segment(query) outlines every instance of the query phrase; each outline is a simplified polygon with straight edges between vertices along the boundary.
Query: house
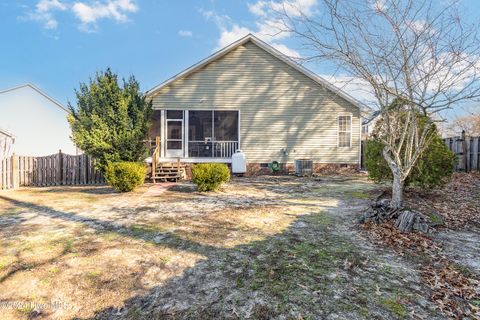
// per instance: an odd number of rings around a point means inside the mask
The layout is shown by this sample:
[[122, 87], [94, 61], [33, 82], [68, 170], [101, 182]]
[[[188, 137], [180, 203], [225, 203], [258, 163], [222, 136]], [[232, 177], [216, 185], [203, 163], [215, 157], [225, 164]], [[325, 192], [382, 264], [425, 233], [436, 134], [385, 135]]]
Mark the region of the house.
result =
[[178, 160], [184, 163], [217, 162], [229, 163], [234, 152], [239, 148], [246, 154], [249, 172], [257, 172], [268, 168], [269, 163], [276, 161], [288, 168], [292, 167], [295, 159], [311, 159], [314, 163], [314, 170], [347, 167], [358, 169], [360, 164], [361, 122], [361, 104], [349, 95], [293, 61], [269, 45], [250, 34], [148, 91], [146, 96], [153, 101], [154, 115], [150, 135], [151, 142], [159, 137], [158, 151], [160, 163]]
[[362, 119], [362, 140], [366, 140], [372, 135], [376, 125], [378, 121], [381, 117], [380, 115], [380, 111], [377, 110]]
[[15, 136], [12, 134], [0, 128], [0, 160], [4, 159], [11, 156], [13, 151], [13, 145], [15, 142]]
[[76, 154], [77, 150], [70, 138], [71, 131], [67, 119], [68, 109], [34, 85], [30, 84], [26, 84], [9, 89], [0, 90], [0, 128], [15, 136], [15, 143], [12, 151], [18, 155], [27, 156], [44, 156], [56, 153], [61, 149], [63, 153]]

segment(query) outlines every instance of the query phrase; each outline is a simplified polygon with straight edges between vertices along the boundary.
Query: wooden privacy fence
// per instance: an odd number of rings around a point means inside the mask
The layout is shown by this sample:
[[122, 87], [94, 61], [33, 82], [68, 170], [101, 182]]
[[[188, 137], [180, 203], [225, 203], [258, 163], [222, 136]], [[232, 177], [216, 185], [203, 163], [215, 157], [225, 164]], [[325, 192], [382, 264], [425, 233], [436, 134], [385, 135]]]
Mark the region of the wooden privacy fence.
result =
[[104, 177], [99, 171], [95, 169], [95, 160], [86, 155], [68, 155], [61, 152], [53, 155], [42, 157], [37, 157], [19, 156], [15, 155], [0, 161], [0, 189], [13, 189], [22, 186], [46, 186], [69, 185], [84, 185], [101, 184], [105, 183]]
[[446, 145], [452, 152], [456, 154], [457, 158], [457, 162], [455, 165], [455, 171], [462, 171], [466, 172], [473, 171], [480, 171], [480, 161], [479, 157], [480, 153], [480, 137], [466, 137], [463, 132], [461, 137], [455, 137], [445, 138], [444, 141]]

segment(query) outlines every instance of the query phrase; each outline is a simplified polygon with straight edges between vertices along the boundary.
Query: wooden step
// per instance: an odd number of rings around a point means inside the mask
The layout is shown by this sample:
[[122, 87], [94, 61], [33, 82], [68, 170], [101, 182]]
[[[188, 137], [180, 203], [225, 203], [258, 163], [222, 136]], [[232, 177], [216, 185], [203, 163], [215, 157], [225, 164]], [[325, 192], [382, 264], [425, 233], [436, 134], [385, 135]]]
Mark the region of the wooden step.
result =
[[181, 178], [152, 178], [152, 181], [155, 185], [158, 182], [179, 182], [177, 181]]
[[181, 175], [177, 173], [157, 173], [153, 176], [158, 177], [180, 177]]
[[157, 171], [156, 170], [155, 175], [172, 175], [172, 174], [176, 175], [180, 175], [182, 173], [175, 171]]
[[183, 164], [178, 165], [177, 163], [158, 163], [157, 166], [170, 167], [176, 167], [174, 168], [178, 167], [183, 168], [186, 166]]
[[154, 183], [157, 181], [177, 181], [181, 179], [184, 175], [186, 170], [186, 166], [178, 162], [163, 162], [161, 163], [157, 163], [155, 170], [152, 175], [151, 178]]

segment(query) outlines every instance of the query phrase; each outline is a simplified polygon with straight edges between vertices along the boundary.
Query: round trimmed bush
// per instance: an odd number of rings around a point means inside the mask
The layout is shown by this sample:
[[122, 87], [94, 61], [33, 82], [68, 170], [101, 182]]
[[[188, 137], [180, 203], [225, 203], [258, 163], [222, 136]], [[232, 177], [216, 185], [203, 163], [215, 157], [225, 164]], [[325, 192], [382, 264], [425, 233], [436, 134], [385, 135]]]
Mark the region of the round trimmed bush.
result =
[[123, 192], [129, 192], [133, 190], [137, 187], [143, 184], [146, 174], [146, 168], [144, 164], [135, 162], [113, 162], [107, 164], [105, 171], [105, 178], [108, 184], [118, 191]]
[[205, 163], [201, 164], [197, 164], [192, 167], [192, 180], [197, 186], [198, 191], [202, 192], [209, 191], [217, 190], [221, 184], [230, 181], [230, 171], [226, 164], [218, 163]]
[[[435, 130], [433, 136], [428, 146], [418, 160], [409, 176], [405, 182], [405, 186], [416, 186], [430, 189], [440, 185], [449, 177], [453, 174], [453, 168], [457, 157], [451, 152], [443, 142], [441, 138]], [[366, 141], [365, 150], [365, 164], [370, 178], [376, 182], [387, 181], [393, 181], [392, 173], [386, 161], [383, 156], [382, 151], [384, 147], [383, 143], [377, 138], [373, 137], [372, 139]]]

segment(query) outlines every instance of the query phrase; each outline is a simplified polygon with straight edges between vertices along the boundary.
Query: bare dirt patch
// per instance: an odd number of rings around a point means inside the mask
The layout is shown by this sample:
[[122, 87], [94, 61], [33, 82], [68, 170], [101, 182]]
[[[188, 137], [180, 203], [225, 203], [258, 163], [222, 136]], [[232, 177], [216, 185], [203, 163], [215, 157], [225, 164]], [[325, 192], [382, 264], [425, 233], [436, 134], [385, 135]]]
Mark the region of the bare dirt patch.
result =
[[415, 233], [400, 233], [390, 222], [377, 225], [370, 223], [364, 226], [371, 241], [386, 245], [391, 248], [398, 254], [413, 260], [422, 261], [422, 280], [429, 288], [430, 299], [435, 302], [446, 315], [453, 318], [467, 318], [480, 319], [480, 231], [478, 222], [480, 218], [480, 175], [476, 173], [456, 173], [445, 186], [432, 190], [422, 190], [412, 189], [406, 192], [406, 202], [408, 207], [419, 211], [428, 216], [432, 227], [429, 234]]
[[[148, 185], [130, 194], [119, 194], [105, 187], [27, 189], [0, 193], [0, 303], [11, 307], [2, 309], [2, 318], [13, 319], [33, 317], [57, 319], [84, 318], [115, 319], [140, 319], [161, 318], [184, 319], [250, 318], [254, 319], [321, 318], [386, 319], [409, 318], [443, 318], [436, 307], [429, 299], [428, 287], [421, 285], [420, 265], [370, 243], [354, 225], [355, 218], [370, 203], [367, 199], [374, 186], [361, 177], [324, 178], [265, 177], [252, 179], [235, 179], [220, 192], [201, 194], [190, 183], [181, 183], [158, 192], [148, 192]], [[30, 302], [20, 307], [12, 307], [14, 302]]]

